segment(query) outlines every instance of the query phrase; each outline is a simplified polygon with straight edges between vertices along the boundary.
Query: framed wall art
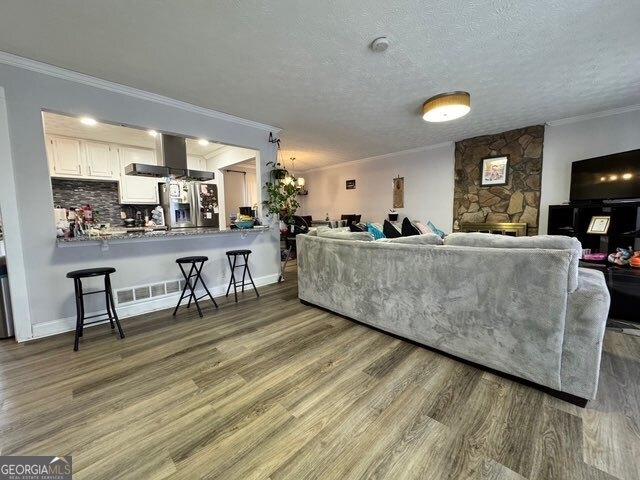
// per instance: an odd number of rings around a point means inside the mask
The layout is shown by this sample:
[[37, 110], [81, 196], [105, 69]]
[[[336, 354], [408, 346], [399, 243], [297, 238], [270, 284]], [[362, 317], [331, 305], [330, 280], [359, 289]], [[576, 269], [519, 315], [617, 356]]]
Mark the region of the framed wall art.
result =
[[481, 186], [493, 186], [506, 185], [508, 182], [508, 178], [509, 156], [497, 156], [495, 157], [489, 157], [482, 159], [481, 168]]

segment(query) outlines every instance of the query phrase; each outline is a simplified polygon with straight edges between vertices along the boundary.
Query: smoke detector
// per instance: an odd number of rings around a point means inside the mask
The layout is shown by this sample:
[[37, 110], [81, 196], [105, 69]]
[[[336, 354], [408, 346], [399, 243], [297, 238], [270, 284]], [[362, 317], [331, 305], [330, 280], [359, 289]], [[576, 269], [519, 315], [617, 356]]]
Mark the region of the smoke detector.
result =
[[370, 45], [371, 50], [375, 52], [383, 52], [388, 49], [390, 43], [388, 38], [383, 36], [384, 37], [379, 37], [373, 40]]

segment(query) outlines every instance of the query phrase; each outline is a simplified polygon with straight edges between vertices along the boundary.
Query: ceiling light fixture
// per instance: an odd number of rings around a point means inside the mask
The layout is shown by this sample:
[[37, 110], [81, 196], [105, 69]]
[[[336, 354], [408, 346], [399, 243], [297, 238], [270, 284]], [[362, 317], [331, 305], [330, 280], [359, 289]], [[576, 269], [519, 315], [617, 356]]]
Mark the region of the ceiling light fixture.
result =
[[616, 181], [618, 179], [618, 175], [617, 175], [613, 174], [615, 175], [610, 175], [609, 178], [610, 181]]
[[205, 139], [199, 139], [198, 142], [198, 144], [202, 146], [206, 146], [209, 145], [209, 141]]
[[302, 177], [295, 177], [295, 162], [296, 158], [294, 157], [290, 157], [292, 169], [291, 174], [293, 184], [294, 182], [298, 188], [303, 188], [305, 184], [305, 179]]
[[622, 176], [622, 177], [624, 180], [628, 180], [632, 178], [634, 176], [630, 173], [624, 173]]
[[443, 122], [452, 120], [465, 116], [470, 110], [470, 93], [462, 91], [457, 91], [440, 94], [432, 97], [425, 101], [422, 108], [423, 120], [430, 122]]
[[85, 125], [90, 126], [95, 126], [97, 123], [97, 121], [91, 117], [83, 116], [84, 117], [80, 117], [80, 122]]
[[148, 132], [147, 132], [150, 136], [155, 137], [158, 135], [158, 132], [154, 130], [148, 130]]

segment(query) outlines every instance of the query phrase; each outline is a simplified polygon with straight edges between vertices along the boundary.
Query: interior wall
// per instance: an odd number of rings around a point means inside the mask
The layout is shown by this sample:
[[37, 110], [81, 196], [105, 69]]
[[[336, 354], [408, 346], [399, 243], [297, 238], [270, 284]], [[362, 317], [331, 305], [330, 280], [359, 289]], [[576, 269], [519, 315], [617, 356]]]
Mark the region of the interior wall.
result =
[[548, 222], [548, 206], [569, 202], [571, 165], [574, 161], [632, 150], [640, 148], [640, 107], [624, 112], [612, 112], [607, 115], [570, 122], [552, 122], [545, 128], [544, 153], [544, 167], [542, 171], [541, 208], [540, 215], [540, 233], [546, 233]]
[[245, 174], [232, 171], [225, 170], [224, 173], [225, 197], [225, 213], [228, 222], [231, 214], [239, 214], [239, 207], [245, 206]]
[[[431, 220], [435, 225], [447, 232], [451, 232], [452, 224], [451, 212], [453, 208], [453, 142], [430, 147], [341, 164], [316, 170], [310, 170], [301, 174], [305, 177], [308, 195], [299, 197], [301, 204], [300, 212], [322, 221], [327, 213], [331, 219], [339, 219], [341, 214], [361, 214], [363, 221], [383, 222], [393, 204], [392, 179], [398, 176], [404, 177], [405, 194], [404, 199], [404, 208], [396, 209], [400, 216], [423, 221]], [[346, 190], [345, 181], [351, 179], [356, 179], [356, 190]]]
[[[114, 91], [113, 87], [99, 88], [92, 85], [106, 85], [101, 81], [82, 78], [82, 82], [69, 79], [75, 77], [52, 67], [34, 67], [40, 72], [0, 63], [0, 83], [6, 99], [9, 134], [7, 141], [0, 138], [0, 163], [3, 189], [0, 196], [8, 232], [6, 243], [11, 281], [26, 285], [25, 289], [11, 287], [19, 302], [24, 300], [27, 308], [18, 310], [19, 322], [27, 321], [32, 325], [54, 322], [74, 315], [73, 285], [64, 276], [70, 270], [108, 265], [118, 269], [112, 280], [115, 289], [150, 283], [179, 277], [174, 261], [177, 255], [199, 254], [208, 256], [212, 259], [205, 272], [212, 285], [225, 281], [228, 275], [224, 250], [232, 246], [253, 248], [252, 271], [256, 276], [276, 280], [279, 267], [279, 238], [276, 230], [246, 237], [195, 239], [112, 245], [106, 252], [95, 246], [64, 248], [56, 247], [51, 183], [46, 159], [41, 110], [46, 109], [78, 116], [89, 115], [98, 120], [116, 122], [178, 133], [198, 138], [209, 138], [222, 143], [245, 146], [258, 152], [257, 175], [266, 183], [266, 162], [275, 160], [275, 147], [268, 142], [268, 129], [207, 114], [136, 96]], [[33, 332], [21, 332], [20, 340], [28, 339]], [[40, 71], [52, 71], [51, 76]]]
[[[451, 231], [451, 212], [453, 208], [454, 174], [454, 146], [434, 148], [388, 155], [305, 172], [309, 195], [300, 197], [302, 214], [310, 214], [316, 219], [324, 219], [327, 212], [332, 220], [344, 213], [361, 213], [365, 221], [378, 221], [385, 218], [392, 204], [391, 179], [399, 174], [405, 177], [405, 209], [398, 209], [400, 214], [423, 220], [430, 219], [446, 231]], [[548, 123], [545, 127], [542, 148], [543, 167], [540, 179], [538, 233], [547, 234], [548, 206], [569, 201], [571, 163], [578, 160], [636, 149], [640, 148], [640, 107], [620, 111], [605, 112], [601, 115], [583, 119], [577, 118]], [[357, 179], [356, 190], [346, 190], [345, 181], [349, 179]]]

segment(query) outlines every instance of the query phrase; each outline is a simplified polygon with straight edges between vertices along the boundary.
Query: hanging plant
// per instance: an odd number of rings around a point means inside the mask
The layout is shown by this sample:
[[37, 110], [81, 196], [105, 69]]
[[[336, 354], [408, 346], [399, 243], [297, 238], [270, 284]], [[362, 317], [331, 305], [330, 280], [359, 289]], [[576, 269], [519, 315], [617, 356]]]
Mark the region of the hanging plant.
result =
[[297, 200], [298, 188], [296, 182], [288, 182], [283, 180], [288, 177], [289, 172], [281, 166], [279, 162], [268, 162], [267, 165], [273, 167], [270, 173], [270, 181], [266, 183], [266, 187], [268, 199], [263, 202], [268, 215], [279, 215], [281, 220], [288, 224], [300, 205]]
[[283, 179], [287, 176], [288, 172], [286, 169], [281, 167], [280, 163], [273, 164], [273, 162], [269, 162], [268, 161], [267, 166], [270, 163], [275, 166], [274, 167], [271, 172], [274, 179], [278, 180], [282, 180]]

